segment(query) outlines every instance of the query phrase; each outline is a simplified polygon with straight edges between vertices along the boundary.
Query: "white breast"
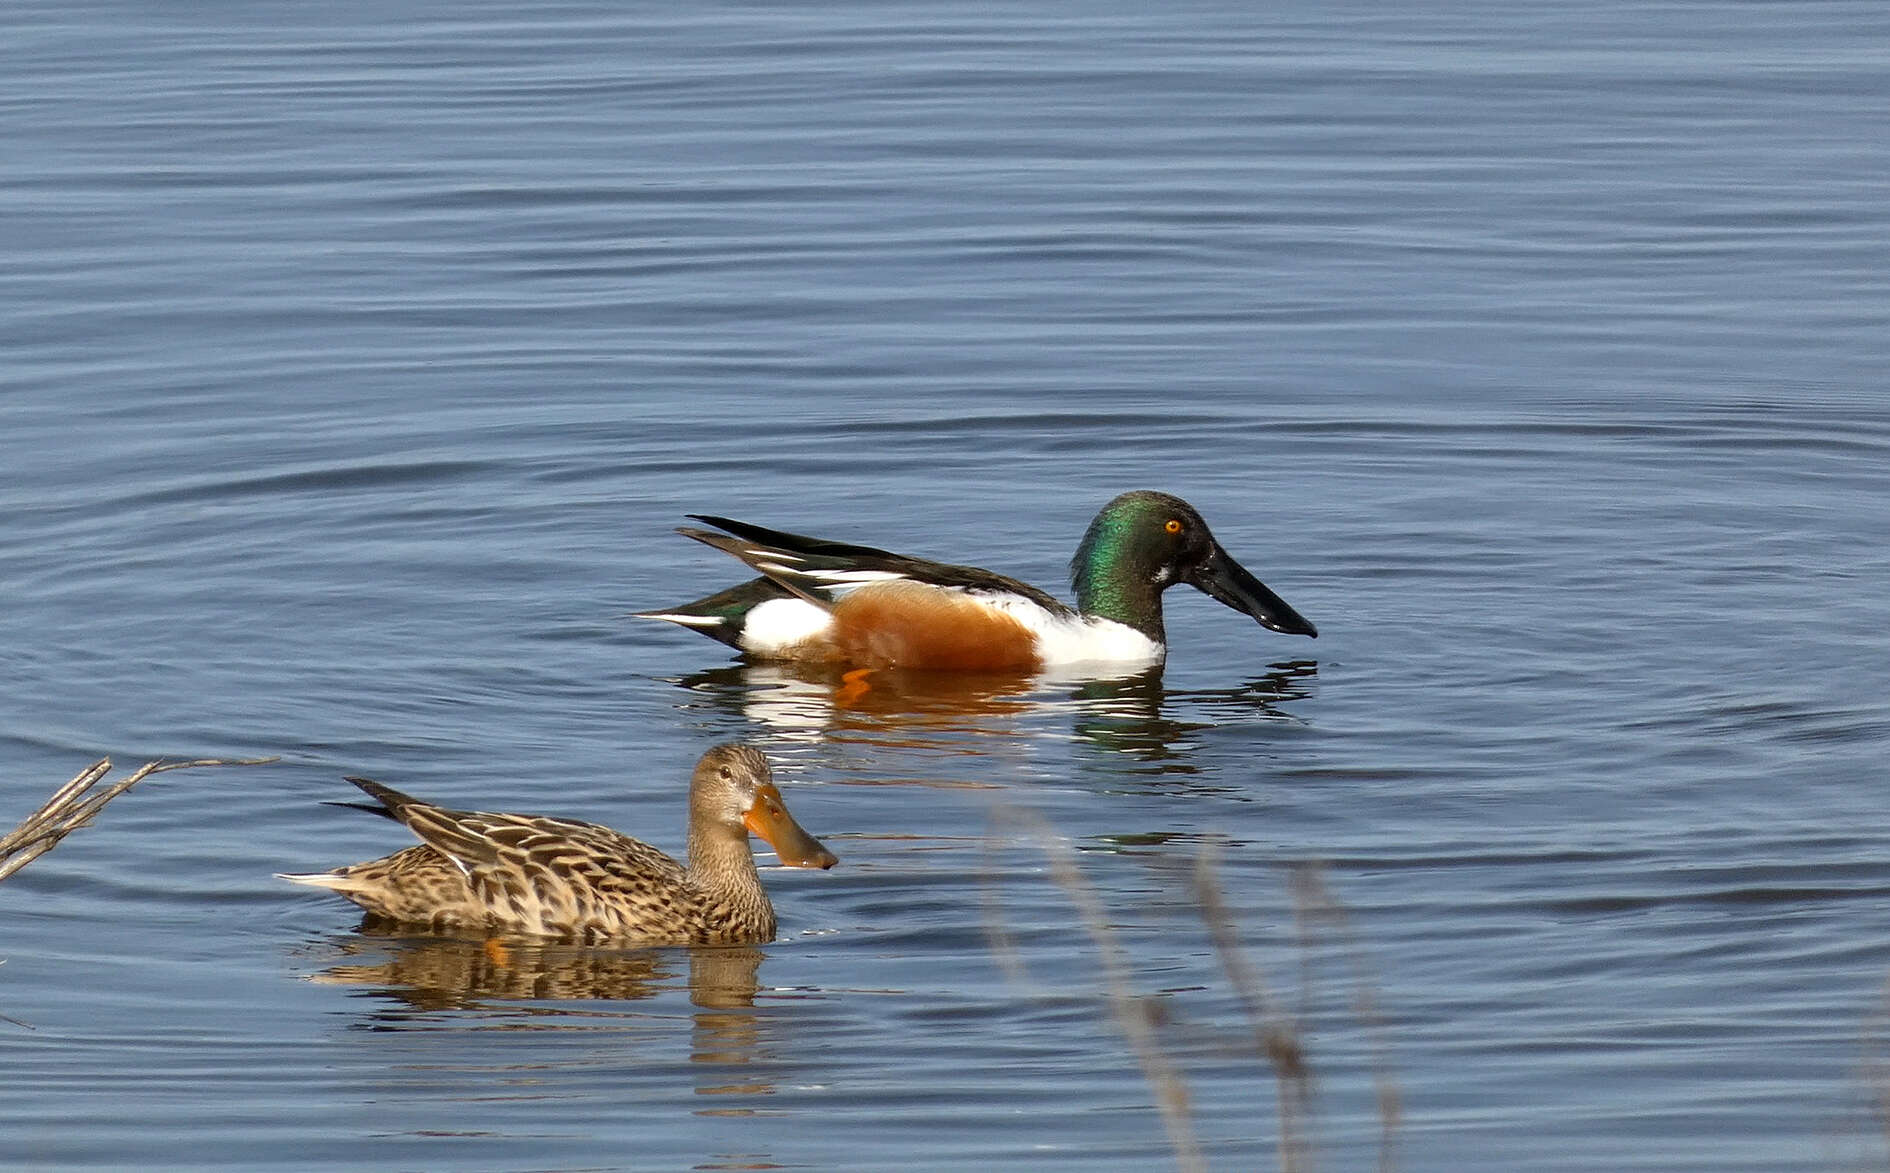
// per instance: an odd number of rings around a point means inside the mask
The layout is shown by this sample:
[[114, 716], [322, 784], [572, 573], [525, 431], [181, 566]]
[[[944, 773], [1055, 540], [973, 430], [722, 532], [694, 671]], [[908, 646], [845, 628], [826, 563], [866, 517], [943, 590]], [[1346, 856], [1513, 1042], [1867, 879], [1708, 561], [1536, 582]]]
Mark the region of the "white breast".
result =
[[1036, 635], [1038, 653], [1046, 668], [1064, 668], [1085, 664], [1104, 664], [1114, 667], [1148, 667], [1164, 662], [1166, 648], [1135, 629], [1114, 621], [1092, 616], [1055, 614], [1027, 599], [1012, 595], [979, 595], [980, 600], [1009, 613]]

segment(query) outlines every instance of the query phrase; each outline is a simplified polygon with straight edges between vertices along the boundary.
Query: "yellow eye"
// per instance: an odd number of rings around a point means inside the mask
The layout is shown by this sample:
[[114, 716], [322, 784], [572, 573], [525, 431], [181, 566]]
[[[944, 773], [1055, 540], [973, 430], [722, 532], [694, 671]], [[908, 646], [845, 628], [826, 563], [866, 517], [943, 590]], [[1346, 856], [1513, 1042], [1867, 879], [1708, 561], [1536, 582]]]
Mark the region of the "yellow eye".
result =
[[1183, 523], [1178, 519], [1170, 519], [1165, 524], [1164, 529], [1170, 534], [1177, 534], [1181, 532], [1183, 528]]

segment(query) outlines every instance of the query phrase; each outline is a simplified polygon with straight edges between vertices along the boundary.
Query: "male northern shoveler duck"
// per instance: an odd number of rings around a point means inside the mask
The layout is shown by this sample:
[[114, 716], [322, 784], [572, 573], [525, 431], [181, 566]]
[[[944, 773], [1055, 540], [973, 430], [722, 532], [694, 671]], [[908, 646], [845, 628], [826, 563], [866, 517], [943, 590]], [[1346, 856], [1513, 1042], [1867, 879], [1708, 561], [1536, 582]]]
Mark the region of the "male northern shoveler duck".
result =
[[762, 574], [760, 578], [670, 610], [640, 613], [696, 629], [757, 659], [830, 663], [861, 669], [892, 667], [991, 671], [1040, 669], [1086, 663], [1153, 665], [1166, 658], [1161, 593], [1178, 582], [1187, 583], [1275, 631], [1317, 637], [1316, 628], [1224, 551], [1194, 507], [1174, 495], [1134, 490], [1110, 501], [1090, 524], [1070, 565], [1077, 606], [1073, 609], [1039, 589], [987, 570], [910, 558], [871, 547], [821, 540], [713, 516], [691, 515], [724, 533], [684, 527], [677, 532], [729, 553]]
[[368, 779], [348, 777], [379, 804], [351, 804], [402, 822], [423, 842], [385, 857], [320, 873], [281, 875], [282, 879], [333, 890], [376, 916], [439, 928], [532, 934], [588, 943], [617, 939], [649, 944], [743, 944], [773, 940], [776, 916], [759, 880], [747, 832], [767, 840], [786, 866], [830, 869], [837, 858], [788, 815], [762, 753], [745, 746], [723, 745], [710, 749], [696, 765], [690, 787], [686, 866], [647, 844], [600, 825], [555, 817], [453, 810], [426, 803]]

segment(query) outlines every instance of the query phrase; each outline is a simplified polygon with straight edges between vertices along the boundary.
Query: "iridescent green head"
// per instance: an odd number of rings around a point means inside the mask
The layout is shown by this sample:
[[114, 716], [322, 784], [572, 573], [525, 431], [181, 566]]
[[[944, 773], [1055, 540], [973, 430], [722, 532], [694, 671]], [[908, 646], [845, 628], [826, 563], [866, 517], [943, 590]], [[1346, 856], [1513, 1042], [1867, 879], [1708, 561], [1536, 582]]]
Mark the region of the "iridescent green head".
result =
[[1317, 637], [1316, 628], [1222, 550], [1198, 512], [1184, 500], [1166, 493], [1142, 490], [1121, 494], [1105, 506], [1089, 526], [1071, 562], [1071, 574], [1079, 610], [1133, 627], [1157, 642], [1165, 643], [1160, 594], [1176, 582], [1185, 582], [1275, 631]]

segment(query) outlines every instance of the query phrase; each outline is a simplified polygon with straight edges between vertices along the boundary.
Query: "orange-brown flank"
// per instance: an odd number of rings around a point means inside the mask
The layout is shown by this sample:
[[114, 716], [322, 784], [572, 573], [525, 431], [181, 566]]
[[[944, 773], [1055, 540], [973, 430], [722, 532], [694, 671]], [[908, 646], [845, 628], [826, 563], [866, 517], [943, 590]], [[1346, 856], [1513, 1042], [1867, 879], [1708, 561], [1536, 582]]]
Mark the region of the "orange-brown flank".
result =
[[1034, 670], [1041, 666], [1034, 634], [1013, 616], [955, 591], [910, 581], [896, 581], [859, 588], [834, 605], [832, 625], [825, 633], [784, 650], [781, 658], [842, 663], [866, 667], [905, 667], [967, 671]]

